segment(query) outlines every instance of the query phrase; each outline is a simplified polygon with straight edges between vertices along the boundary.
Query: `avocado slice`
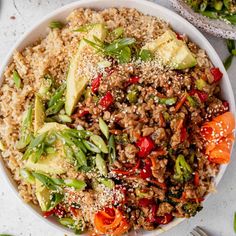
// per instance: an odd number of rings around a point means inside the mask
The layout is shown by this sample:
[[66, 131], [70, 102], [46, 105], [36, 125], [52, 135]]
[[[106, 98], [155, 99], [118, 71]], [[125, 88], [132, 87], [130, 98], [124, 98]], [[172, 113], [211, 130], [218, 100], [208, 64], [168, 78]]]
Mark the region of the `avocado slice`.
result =
[[38, 130], [38, 134], [41, 134], [47, 132], [54, 131], [58, 131], [66, 129], [68, 129], [68, 127], [66, 125], [60, 124], [56, 122], [47, 122], [49, 123], [44, 123], [44, 125]]
[[47, 211], [50, 204], [50, 190], [45, 187], [40, 181], [36, 179], [35, 182], [35, 194], [38, 201], [41, 209], [43, 210], [41, 211]]
[[175, 39], [176, 39], [176, 35], [173, 31], [169, 30], [168, 30], [157, 39], [145, 44], [142, 49], [146, 49], [152, 51], [150, 52], [155, 53], [155, 51], [157, 51], [159, 47]]
[[143, 48], [148, 50], [155, 54], [157, 59], [158, 59], [163, 66], [166, 66], [172, 69], [176, 69], [180, 70], [193, 67], [197, 64], [197, 61], [193, 54], [189, 49], [185, 42], [181, 40], [177, 39], [176, 35], [173, 31], [169, 30], [166, 31], [166, 32], [157, 39], [153, 41], [146, 44]]
[[[101, 62], [101, 57], [95, 55], [97, 51], [84, 40], [82, 39], [80, 42], [78, 49], [70, 64], [67, 79], [66, 97], [65, 104], [66, 115], [71, 115], [90, 78], [84, 73], [78, 72], [78, 68], [82, 67], [84, 71], [92, 71], [91, 65], [91, 61], [89, 58], [94, 54], [93, 61], [94, 67], [100, 60]], [[98, 39], [103, 42], [106, 36], [106, 27], [102, 24], [95, 24], [91, 30], [90, 30], [85, 38], [93, 42], [95, 41], [94, 36]], [[82, 55], [86, 53], [86, 56]], [[87, 59], [87, 64], [86, 62]]]
[[43, 101], [41, 97], [37, 94], [36, 93], [35, 100], [35, 105], [34, 109], [35, 107], [34, 116], [34, 133], [37, 133], [38, 129], [42, 127], [44, 123], [45, 117], [45, 113]]
[[[63, 144], [59, 141], [55, 143], [56, 149], [57, 149], [55, 153], [51, 153], [41, 157], [39, 161], [36, 163], [32, 160], [32, 156], [30, 156], [25, 164], [25, 168], [26, 168], [33, 171], [39, 172], [43, 172], [49, 174], [60, 174], [64, 173], [68, 170], [69, 164], [69, 163], [65, 157], [63, 146]], [[69, 128], [65, 125], [59, 124], [55, 122], [51, 122], [49, 123], [45, 123], [42, 128], [38, 130], [38, 134], [42, 134], [41, 133], [53, 131], [66, 129]]]

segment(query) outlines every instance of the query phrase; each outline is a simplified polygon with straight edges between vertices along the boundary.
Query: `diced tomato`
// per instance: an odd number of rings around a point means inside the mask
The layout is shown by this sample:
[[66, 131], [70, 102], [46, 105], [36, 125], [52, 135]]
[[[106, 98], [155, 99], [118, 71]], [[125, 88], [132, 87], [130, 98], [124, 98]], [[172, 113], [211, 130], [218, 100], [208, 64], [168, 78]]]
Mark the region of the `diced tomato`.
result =
[[95, 78], [93, 80], [91, 84], [91, 89], [93, 93], [96, 93], [98, 91], [100, 84], [102, 76], [102, 74], [97, 74], [99, 75]]
[[145, 162], [144, 167], [141, 169], [140, 176], [143, 180], [144, 179], [151, 178], [152, 176], [152, 172], [151, 168], [152, 164], [150, 160], [151, 159], [146, 159]]
[[43, 216], [46, 218], [52, 215], [56, 215], [57, 217], [62, 218], [65, 214], [65, 208], [61, 205], [57, 205], [55, 208], [49, 211], [43, 213]]
[[134, 84], [139, 83], [140, 78], [138, 76], [134, 76], [130, 78], [129, 81], [130, 84]]
[[183, 40], [183, 36], [180, 34], [176, 32], [176, 36], [178, 40]]
[[154, 200], [152, 199], [145, 198], [141, 198], [140, 200], [139, 198], [138, 205], [138, 206], [143, 207], [150, 207], [150, 206], [155, 204]]
[[183, 142], [186, 140], [187, 136], [187, 131], [185, 127], [183, 127], [181, 128], [180, 137], [180, 141]]
[[203, 102], [207, 101], [208, 97], [208, 94], [206, 92], [194, 89], [190, 91], [189, 94], [189, 95], [193, 96], [193, 95], [197, 94], [197, 95], [199, 98], [201, 102]]
[[110, 91], [109, 91], [104, 95], [106, 96], [102, 97], [99, 103], [104, 109], [108, 109], [110, 106], [111, 104], [112, 106], [113, 100], [114, 100], [112, 95]]
[[149, 219], [151, 223], [157, 222], [156, 221], [156, 214], [158, 209], [158, 205], [154, 204], [156, 205], [152, 205], [151, 208], [151, 218]]
[[152, 139], [148, 136], [144, 137], [140, 137], [136, 144], [139, 149], [140, 149], [138, 153], [138, 156], [144, 158], [148, 156], [153, 149], [154, 149], [155, 145]]
[[73, 119], [80, 118], [85, 116], [90, 113], [89, 112], [87, 109], [80, 109], [82, 110], [78, 110], [76, 113], [71, 116]]
[[210, 71], [214, 78], [214, 82], [217, 82], [221, 80], [223, 76], [223, 74], [220, 70], [219, 68], [214, 68], [216, 67], [212, 68], [211, 67]]
[[163, 225], [167, 224], [173, 220], [173, 216], [170, 214], [166, 213], [164, 216], [160, 216], [156, 217], [156, 223]]
[[58, 205], [54, 208], [54, 214], [59, 218], [65, 217], [64, 216], [66, 212], [65, 213], [65, 208], [61, 205], [60, 204]]
[[44, 212], [43, 211], [43, 216], [46, 218], [54, 214], [54, 213], [55, 212], [53, 208], [52, 210]]
[[227, 101], [223, 101], [222, 103], [226, 111], [230, 110], [229, 109], [229, 103]]

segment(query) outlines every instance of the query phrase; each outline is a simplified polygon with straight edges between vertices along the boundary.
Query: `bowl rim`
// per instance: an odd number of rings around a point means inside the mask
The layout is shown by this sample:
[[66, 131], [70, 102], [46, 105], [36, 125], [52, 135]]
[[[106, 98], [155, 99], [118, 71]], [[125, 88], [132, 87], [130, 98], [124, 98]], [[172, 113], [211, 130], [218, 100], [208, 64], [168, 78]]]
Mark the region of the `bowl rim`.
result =
[[[215, 63], [220, 69], [224, 75], [224, 79], [226, 84], [226, 89], [229, 94], [230, 100], [229, 102], [234, 105], [229, 108], [235, 115], [234, 96], [231, 84], [229, 78], [225, 69], [218, 55], [212, 46], [202, 33], [194, 26], [181, 16], [171, 10], [156, 3], [145, 0], [128, 0], [130, 1], [122, 0], [117, 1], [105, 0], [81, 0], [62, 6], [48, 14], [31, 26], [29, 30], [27, 30], [13, 46], [7, 55], [4, 61], [1, 66], [0, 71], [0, 87], [4, 79], [4, 72], [7, 65], [11, 62], [13, 53], [17, 50], [21, 50], [22, 46], [27, 39], [27, 38], [31, 36], [32, 32], [36, 30], [41, 26], [45, 24], [58, 17], [58, 15], [62, 14], [68, 10], [72, 11], [77, 8], [83, 7], [84, 8], [95, 8], [90, 6], [93, 4], [100, 6], [97, 8], [103, 9], [108, 7], [103, 7], [103, 4], [107, 4], [111, 7], [119, 7], [136, 8], [136, 4], [138, 5], [142, 5], [145, 9], [143, 10], [137, 9], [145, 14], [145, 10], [146, 9], [150, 9], [152, 8], [158, 11], [162, 12], [183, 23], [188, 26], [188, 29], [184, 29], [184, 31], [192, 31], [199, 39], [203, 40], [205, 45], [205, 49], [208, 54], [211, 53], [214, 58]], [[21, 204], [28, 208], [31, 212], [43, 221], [50, 225], [55, 229], [59, 230], [64, 233], [72, 233], [70, 230], [63, 227], [54, 221], [50, 219], [46, 219], [36, 210], [39, 209], [32, 204], [26, 203], [23, 200], [19, 195], [16, 184], [12, 177], [11, 173], [4, 163], [3, 158], [0, 158], [0, 174], [3, 178], [5, 182], [17, 198]], [[145, 233], [141, 230], [140, 235], [154, 236], [166, 231], [176, 226], [185, 220], [185, 218], [179, 218], [166, 225], [159, 229], [158, 229]], [[220, 170], [214, 181], [217, 185], [223, 176], [228, 165], [221, 165]], [[23, 46], [23, 48], [27, 45], [33, 44], [30, 42]], [[158, 13], [154, 16], [158, 17]], [[168, 21], [168, 18], [163, 20]], [[163, 17], [159, 16], [162, 20]], [[36, 37], [39, 38], [40, 34]], [[46, 32], [46, 29], [42, 30]]]
[[[202, 30], [217, 37], [235, 40], [236, 38], [236, 26], [225, 23], [223, 20], [217, 19], [211, 19], [200, 14], [196, 12], [182, 0], [170, 0], [171, 3], [174, 9], [181, 15], [188, 20], [197, 27]], [[224, 28], [228, 26], [228, 29]], [[198, 20], [195, 19], [197, 18]]]

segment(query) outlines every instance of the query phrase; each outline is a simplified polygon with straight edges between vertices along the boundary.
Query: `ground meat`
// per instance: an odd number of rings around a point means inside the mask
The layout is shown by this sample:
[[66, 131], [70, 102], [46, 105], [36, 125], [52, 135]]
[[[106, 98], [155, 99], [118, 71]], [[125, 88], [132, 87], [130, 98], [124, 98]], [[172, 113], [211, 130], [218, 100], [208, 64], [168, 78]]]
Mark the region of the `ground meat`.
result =
[[165, 179], [166, 168], [168, 161], [167, 159], [163, 159], [161, 160], [156, 160], [156, 166], [154, 167], [152, 167], [152, 175], [156, 178], [157, 178], [158, 181], [162, 183], [166, 180]]
[[157, 213], [158, 216], [162, 216], [166, 213], [169, 213], [170, 214], [174, 208], [172, 205], [166, 202], [162, 202], [164, 203], [160, 203]]
[[161, 142], [162, 141], [166, 139], [166, 133], [164, 128], [157, 128], [152, 135], [152, 137], [156, 144], [160, 144]]
[[135, 162], [132, 160], [135, 160], [136, 154], [139, 150], [135, 145], [129, 144], [125, 147], [125, 154], [127, 158], [127, 160], [128, 158], [130, 162]]

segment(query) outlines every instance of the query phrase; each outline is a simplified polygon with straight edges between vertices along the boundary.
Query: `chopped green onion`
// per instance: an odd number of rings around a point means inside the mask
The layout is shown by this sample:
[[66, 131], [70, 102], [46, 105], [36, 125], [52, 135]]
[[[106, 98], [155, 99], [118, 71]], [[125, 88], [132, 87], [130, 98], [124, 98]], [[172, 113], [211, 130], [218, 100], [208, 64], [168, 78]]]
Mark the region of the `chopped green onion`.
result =
[[82, 26], [75, 30], [73, 31], [76, 32], [87, 32], [93, 28], [96, 24], [92, 23], [93, 24], [87, 24]]
[[51, 23], [50, 21], [49, 28], [53, 29], [57, 29], [55, 28], [59, 29], [63, 28], [64, 24], [62, 22], [58, 21], [52, 21]]
[[110, 189], [113, 189], [115, 186], [114, 181], [110, 179], [105, 178], [101, 178], [100, 181], [103, 185]]
[[124, 31], [124, 28], [123, 27], [119, 27], [115, 29], [111, 32], [111, 36], [112, 35], [114, 39], [118, 39], [119, 38], [123, 35]]
[[53, 209], [63, 200], [64, 196], [63, 194], [55, 192], [56, 193], [52, 193], [51, 198], [50, 205], [48, 209], [48, 211], [52, 210]]
[[14, 70], [13, 75], [13, 80], [15, 84], [15, 85], [18, 89], [21, 88], [21, 78], [19, 74], [16, 70]]
[[133, 87], [132, 89], [128, 91], [128, 93], [126, 97], [129, 102], [132, 103], [136, 103], [138, 99], [138, 91], [136, 87]]
[[80, 166], [87, 166], [87, 158], [83, 151], [80, 149], [78, 149], [78, 150], [74, 152], [79, 165]]
[[33, 175], [32, 176], [31, 172], [26, 169], [20, 169], [20, 176], [25, 180], [31, 184], [35, 184], [35, 179]]
[[102, 152], [101, 151], [97, 146], [90, 142], [86, 140], [83, 140], [83, 143], [88, 150], [92, 152], [98, 153]]
[[75, 223], [75, 222], [76, 221], [71, 218], [59, 218], [59, 222], [64, 226], [69, 227], [69, 228], [74, 227]]
[[80, 190], [84, 190], [87, 185], [84, 181], [75, 179], [65, 179], [64, 182], [66, 186], [76, 188], [74, 189]]
[[153, 57], [153, 55], [151, 51], [146, 49], [142, 49], [139, 55], [140, 59], [143, 61], [148, 61], [152, 59]]
[[197, 79], [195, 82], [195, 84], [198, 90], [202, 91], [205, 86], [207, 85], [206, 81], [205, 81], [202, 79]]
[[48, 103], [48, 106], [49, 108], [57, 103], [62, 97], [66, 88], [66, 84], [64, 82], [55, 92], [51, 98]]
[[187, 100], [189, 103], [191, 107], [196, 107], [197, 105], [197, 103], [193, 97], [189, 96], [187, 96]]
[[20, 140], [17, 142], [16, 147], [18, 149], [23, 149], [31, 142], [32, 136], [31, 130], [32, 122], [32, 106], [30, 106], [26, 112], [23, 117], [23, 120], [20, 135]]
[[45, 175], [40, 173], [32, 172], [32, 175], [37, 179], [49, 189], [54, 190], [58, 190], [58, 187], [53, 180], [49, 177]]
[[159, 98], [158, 103], [161, 104], [170, 105], [170, 106], [175, 104], [177, 100], [178, 99], [174, 97], [172, 98]]
[[107, 171], [108, 173], [106, 163], [105, 161], [100, 154], [97, 154], [96, 156], [95, 163], [96, 161], [96, 165], [101, 175], [106, 176], [107, 176]]
[[96, 135], [92, 135], [90, 138], [91, 141], [104, 153], [108, 153], [108, 149], [107, 146], [104, 141], [100, 136]]
[[59, 113], [58, 117], [61, 122], [66, 123], [71, 123], [72, 121], [73, 120], [69, 117], [71, 116], [60, 114]]
[[107, 125], [104, 120], [100, 117], [99, 120], [99, 125], [100, 129], [106, 138], [109, 139], [109, 129]]
[[109, 152], [109, 161], [111, 165], [116, 159], [116, 153], [115, 144], [115, 140], [114, 135], [111, 135], [108, 142]]

